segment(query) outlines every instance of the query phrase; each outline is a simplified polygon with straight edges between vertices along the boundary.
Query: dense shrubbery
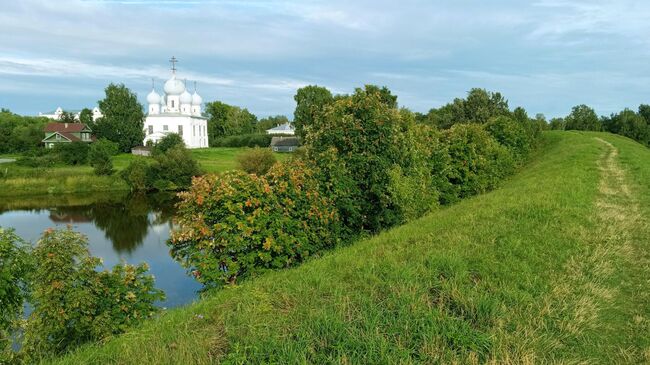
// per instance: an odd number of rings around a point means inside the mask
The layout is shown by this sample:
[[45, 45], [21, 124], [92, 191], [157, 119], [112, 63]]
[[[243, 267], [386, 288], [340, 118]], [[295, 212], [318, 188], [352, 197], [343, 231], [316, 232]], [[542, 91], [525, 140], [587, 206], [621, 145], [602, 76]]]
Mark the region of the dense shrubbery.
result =
[[35, 117], [23, 116], [12, 113], [9, 110], [3, 109], [0, 112], [0, 153], [18, 153], [28, 151], [42, 147], [42, 139], [44, 138], [43, 127], [49, 120], [44, 117]]
[[117, 154], [118, 150], [118, 146], [116, 143], [103, 139], [91, 144], [88, 156], [89, 163], [94, 169], [94, 173], [97, 175], [112, 175], [114, 171], [111, 156]]
[[275, 154], [268, 149], [255, 148], [242, 154], [237, 157], [237, 161], [241, 169], [245, 172], [258, 175], [265, 175], [276, 162]]
[[11, 349], [11, 334], [19, 327], [18, 322], [21, 316], [24, 303], [27, 298], [29, 290], [29, 275], [31, 272], [32, 261], [28, 251], [29, 246], [12, 231], [4, 229], [0, 227], [0, 363], [6, 363], [10, 361], [13, 356]]
[[[69, 230], [47, 230], [32, 250], [12, 232], [0, 229], [0, 363], [21, 359], [30, 364], [42, 358], [60, 354], [86, 342], [95, 341], [123, 332], [129, 327], [158, 312], [153, 302], [164, 299], [164, 294], [153, 287], [153, 278], [147, 274], [148, 266], [117, 265], [110, 271], [98, 271], [102, 261], [89, 255], [86, 237]], [[19, 353], [14, 353], [10, 348], [12, 340], [9, 334], [19, 329], [23, 336], [17, 338], [21, 346]], [[33, 310], [27, 320], [19, 322], [26, 299]]]
[[290, 164], [278, 164], [264, 177], [237, 171], [227, 173], [219, 177], [210, 175], [197, 178], [189, 191], [181, 194], [182, 201], [179, 205], [179, 220], [182, 230], [174, 233], [171, 241], [173, 254], [201, 282], [209, 286], [226, 284], [267, 269], [287, 267], [321, 251], [337, 244], [339, 223], [336, 211], [327, 197], [322, 196], [313, 171], [300, 162]]
[[266, 134], [245, 134], [241, 135], [236, 135], [218, 138], [210, 141], [212, 147], [269, 147], [273, 136]]
[[55, 153], [58, 154], [60, 161], [66, 164], [71, 165], [77, 165], [86, 164], [90, 147], [88, 143], [76, 141], [77, 142], [65, 143], [59, 143], [55, 145], [54, 150]]
[[133, 161], [122, 171], [120, 175], [134, 191], [161, 190], [177, 190], [188, 187], [191, 183], [192, 177], [200, 175], [201, 171], [198, 164], [176, 134], [170, 134], [162, 139], [154, 148], [153, 161], [147, 161], [143, 158], [138, 158]]
[[[274, 166], [265, 176], [248, 175], [241, 172], [196, 179], [190, 191], [183, 195], [180, 212], [182, 230], [174, 233], [171, 241], [175, 255], [200, 281], [208, 285], [221, 285], [262, 270], [288, 266], [338, 242], [347, 242], [361, 234], [372, 233], [421, 216], [440, 203], [447, 203], [494, 188], [526, 158], [545, 124], [543, 116], [531, 120], [521, 107], [510, 113], [505, 99], [499, 94], [474, 89], [466, 100], [458, 99], [443, 113], [433, 110], [430, 122], [422, 123], [422, 117], [397, 107], [396, 97], [386, 88], [367, 86], [348, 96], [329, 97], [319, 88], [308, 89], [318, 93], [299, 93], [298, 103], [300, 130], [305, 136], [306, 156]], [[440, 133], [436, 125], [442, 125], [447, 129]]]

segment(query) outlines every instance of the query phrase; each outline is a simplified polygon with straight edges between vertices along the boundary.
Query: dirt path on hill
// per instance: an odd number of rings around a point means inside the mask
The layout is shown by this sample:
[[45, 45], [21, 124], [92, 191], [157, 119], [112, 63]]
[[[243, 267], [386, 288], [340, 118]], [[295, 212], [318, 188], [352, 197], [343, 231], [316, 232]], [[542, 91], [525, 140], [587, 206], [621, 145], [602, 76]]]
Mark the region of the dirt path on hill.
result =
[[[593, 227], [586, 227], [582, 233], [584, 245], [580, 253], [570, 258], [566, 263], [563, 276], [558, 278], [550, 294], [544, 301], [536, 329], [546, 333], [542, 346], [543, 362], [571, 358], [577, 363], [599, 363], [598, 359], [609, 359], [614, 363], [635, 363], [650, 361], [648, 349], [639, 348], [630, 343], [629, 336], [635, 328], [642, 329], [647, 318], [640, 317], [626, 302], [630, 294], [628, 289], [635, 283], [626, 282], [628, 268], [639, 265], [635, 252], [634, 232], [637, 226], [645, 224], [638, 201], [633, 194], [624, 169], [618, 162], [618, 149], [607, 141], [595, 138], [600, 143], [604, 144], [606, 149], [598, 164], [601, 176], [598, 189]], [[528, 358], [540, 360], [540, 356], [533, 356]]]

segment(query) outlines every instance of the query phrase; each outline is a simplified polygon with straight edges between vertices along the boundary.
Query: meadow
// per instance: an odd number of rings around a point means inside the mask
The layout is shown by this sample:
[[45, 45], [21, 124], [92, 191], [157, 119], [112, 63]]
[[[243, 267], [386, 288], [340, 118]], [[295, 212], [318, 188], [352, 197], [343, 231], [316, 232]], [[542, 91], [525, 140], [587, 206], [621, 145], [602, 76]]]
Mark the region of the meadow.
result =
[[527, 166], [496, 190], [437, 210], [417, 220], [322, 255], [294, 269], [271, 272], [213, 293], [191, 305], [171, 311], [103, 344], [86, 346], [52, 363], [62, 364], [297, 363], [337, 364], [374, 363], [650, 363], [650, 294], [647, 279], [650, 275], [650, 222], [650, 150], [632, 140], [606, 133], [584, 132], [545, 132], [542, 145]]
[[[116, 174], [112, 176], [94, 176], [92, 167], [87, 165], [75, 166], [59, 165], [47, 168], [39, 168], [20, 166], [15, 163], [2, 163], [0, 167], [0, 196], [41, 195], [47, 194], [80, 193], [115, 191], [129, 191], [128, 185]], [[248, 149], [245, 148], [208, 148], [191, 150], [192, 155], [206, 173], [218, 173], [238, 168], [236, 158]], [[112, 157], [113, 165], [117, 173], [127, 167], [130, 162], [138, 158], [146, 158], [129, 154], [121, 154]], [[275, 157], [279, 160], [287, 159], [289, 155], [276, 153]], [[0, 155], [0, 158], [17, 158], [21, 156], [14, 155]]]

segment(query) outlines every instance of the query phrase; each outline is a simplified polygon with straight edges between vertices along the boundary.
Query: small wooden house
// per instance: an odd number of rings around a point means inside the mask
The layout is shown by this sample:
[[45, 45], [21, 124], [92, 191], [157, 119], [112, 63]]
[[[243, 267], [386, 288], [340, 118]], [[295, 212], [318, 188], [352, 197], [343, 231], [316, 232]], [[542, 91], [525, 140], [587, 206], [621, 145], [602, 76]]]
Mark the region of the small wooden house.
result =
[[271, 144], [270, 146], [273, 152], [294, 152], [300, 146], [298, 137], [272, 137]]
[[44, 128], [45, 137], [42, 141], [46, 148], [53, 148], [58, 143], [66, 143], [77, 142], [77, 141], [89, 143], [95, 141], [95, 137], [92, 135], [92, 131], [85, 123], [48, 123]]

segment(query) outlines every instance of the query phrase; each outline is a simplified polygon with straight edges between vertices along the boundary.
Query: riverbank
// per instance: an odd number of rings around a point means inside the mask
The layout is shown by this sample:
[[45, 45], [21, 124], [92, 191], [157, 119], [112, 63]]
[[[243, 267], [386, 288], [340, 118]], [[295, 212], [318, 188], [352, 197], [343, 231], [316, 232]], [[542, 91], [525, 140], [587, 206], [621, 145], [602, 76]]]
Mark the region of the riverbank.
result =
[[[119, 172], [128, 166], [131, 161], [138, 158], [147, 158], [128, 154], [120, 154], [111, 158], [116, 172], [113, 176], [98, 176], [93, 173], [93, 168], [87, 165], [77, 166], [69, 166], [63, 165], [46, 168], [38, 168], [20, 166], [15, 163], [7, 163], [0, 165], [0, 197], [11, 197], [31, 195], [49, 195], [98, 192], [129, 191], [129, 186], [119, 176]], [[203, 171], [207, 173], [217, 173], [238, 168], [236, 158], [247, 150], [247, 148], [208, 148], [190, 150], [193, 156], [198, 162]], [[288, 154], [274, 154], [279, 161], [288, 158]], [[12, 159], [20, 156], [11, 155]]]
[[418, 220], [332, 252], [292, 270], [277, 271], [215, 293], [193, 305], [172, 311], [102, 345], [91, 345], [55, 362], [62, 364], [93, 363], [119, 364], [190, 363], [480, 363], [487, 362], [504, 363], [563, 362], [636, 363], [648, 362], [650, 307], [650, 294], [646, 288], [650, 259], [648, 247], [650, 204], [650, 150], [626, 138], [603, 133], [546, 132], [543, 147], [535, 159], [500, 189], [434, 212]]

